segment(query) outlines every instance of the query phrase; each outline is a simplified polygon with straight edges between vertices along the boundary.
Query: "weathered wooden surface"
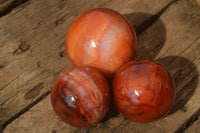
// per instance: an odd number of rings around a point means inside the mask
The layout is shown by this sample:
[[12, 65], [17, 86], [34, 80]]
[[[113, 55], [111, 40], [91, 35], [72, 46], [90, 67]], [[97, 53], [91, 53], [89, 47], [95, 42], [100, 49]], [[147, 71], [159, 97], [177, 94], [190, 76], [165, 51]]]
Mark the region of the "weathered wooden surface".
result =
[[[26, 113], [26, 115], [23, 115], [16, 120], [19, 121], [17, 120], [21, 121], [16, 125], [14, 125], [8, 130], [4, 132], [15, 133], [37, 133], [54, 133], [56, 130], [56, 133], [70, 133], [74, 132], [79, 129], [78, 128], [67, 125], [59, 120], [55, 115], [52, 109], [50, 102], [50, 95], [43, 100], [43, 101], [39, 103]], [[38, 118], [37, 120], [34, 118]]]
[[15, 0], [0, 0], [0, 12], [2, 12], [6, 10]]
[[0, 12], [1, 12], [5, 11], [7, 7], [11, 5], [11, 3], [15, 0], [0, 0]]
[[164, 13], [160, 18], [161, 22], [163, 22], [165, 28], [163, 28], [159, 21], [156, 22], [149, 28], [139, 36], [139, 48], [137, 58], [151, 58], [155, 57], [155, 59], [165, 65], [174, 76], [177, 88], [176, 92], [177, 94], [175, 105], [168, 116], [158, 121], [151, 123], [146, 124], [134, 123], [120, 118], [115, 120], [118, 124], [117, 126], [108, 126], [113, 124], [109, 122], [109, 121], [94, 128], [83, 128], [78, 131], [82, 133], [89, 131], [94, 132], [131, 132], [144, 132], [153, 133], [162, 132], [170, 133], [175, 132], [180, 130], [178, 130], [200, 107], [200, 84], [199, 80], [200, 62], [200, 8], [195, 1], [191, 0], [181, 0], [172, 4]]
[[[37, 1], [31, 0], [26, 4], [19, 7], [0, 19], [0, 67], [0, 76], [4, 78], [0, 78], [0, 124], [4, 124], [13, 117], [32, 103], [45, 94], [50, 92], [52, 86], [56, 78], [61, 71], [68, 69], [72, 67], [69, 62], [64, 51], [64, 39], [67, 28], [73, 19], [82, 12], [95, 7], [108, 7], [119, 11], [124, 14], [137, 13], [143, 15], [138, 15], [133, 19], [135, 20], [134, 24], [136, 27], [152, 16], [149, 14], [155, 14], [172, 1], [173, 0], [166, 0], [161, 2], [158, 0], [142, 1], [138, 0], [126, 1], [122, 3], [119, 1], [110, 1], [106, 0], [98, 1], [99, 0], [91, 1], [76, 1], [78, 0], [64, 1], [49, 0]], [[157, 5], [152, 8], [151, 4]]]
[[19, 5], [24, 3], [28, 1], [29, 0], [0, 0], [0, 17], [6, 14], [7, 14], [13, 10], [11, 9], [13, 9]]
[[[42, 1], [30, 1], [23, 9], [17, 10], [0, 19], [0, 27], [4, 27], [0, 31], [0, 76], [5, 78], [0, 78], [0, 115], [1, 123], [3, 123], [36, 100], [51, 89], [51, 87], [59, 73], [64, 70], [69, 69], [71, 66], [64, 52], [64, 38], [66, 30], [72, 20], [81, 12], [94, 7], [106, 7], [114, 9], [125, 15], [139, 31], [140, 32], [144, 29], [139, 26], [150, 17], [149, 22], [143, 25], [143, 27], [154, 21], [150, 14], [155, 14], [172, 1], [165, 1], [153, 0], [146, 1], [134, 0], [121, 3], [121, 1], [87, 1], [91, 4], [86, 5], [80, 1], [63, 1], [46, 0]], [[134, 123], [124, 119], [120, 114], [115, 117], [88, 128], [76, 128], [63, 124], [54, 114], [51, 107], [49, 97], [47, 97], [24, 114], [7, 126], [4, 132], [56, 132], [109, 132], [168, 132], [170, 133], [175, 131], [200, 108], [200, 86], [198, 76], [200, 69], [200, 9], [194, 0], [180, 0], [171, 5], [156, 22], [145, 31], [138, 36], [138, 49], [137, 58], [143, 58], [154, 59], [164, 64], [170, 71], [174, 75], [177, 87], [177, 97], [175, 106], [168, 117], [152, 123], [144, 124]]]
[[186, 130], [184, 133], [200, 133], [200, 116], [199, 119], [196, 121], [188, 128]]

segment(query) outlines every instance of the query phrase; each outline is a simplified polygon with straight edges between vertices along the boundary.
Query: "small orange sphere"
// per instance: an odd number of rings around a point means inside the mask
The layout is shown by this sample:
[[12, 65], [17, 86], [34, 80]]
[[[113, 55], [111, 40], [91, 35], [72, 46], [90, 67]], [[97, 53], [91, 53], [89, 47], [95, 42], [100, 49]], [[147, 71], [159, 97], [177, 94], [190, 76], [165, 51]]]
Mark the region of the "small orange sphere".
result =
[[117, 107], [122, 114], [128, 119], [137, 122], [149, 122], [154, 121], [160, 118], [169, 111], [173, 104], [175, 96], [175, 87], [173, 79], [165, 68], [161, 65], [152, 61], [146, 60], [134, 60], [122, 66], [117, 73], [114, 79], [113, 87], [113, 91], [114, 101]]
[[103, 118], [106, 114], [109, 108], [110, 104], [110, 90], [108, 85], [106, 81], [102, 75], [96, 71], [90, 68], [86, 67], [77, 67], [79, 68], [74, 68], [65, 72], [58, 77], [55, 83], [51, 92], [51, 100], [53, 107], [54, 110], [57, 116], [63, 121], [73, 126], [80, 127], [91, 126], [89, 125], [95, 124]]
[[118, 69], [121, 65], [127, 62], [133, 58], [135, 54], [136, 48], [137, 47], [136, 34], [134, 30], [127, 20], [121, 15], [117, 12], [109, 9], [99, 8], [97, 9], [90, 10], [82, 14], [75, 19], [70, 26], [67, 32], [66, 37], [65, 45], [67, 54], [69, 58], [73, 65], [77, 66], [81, 66], [86, 65], [94, 68], [99, 71], [105, 76], [111, 77]]

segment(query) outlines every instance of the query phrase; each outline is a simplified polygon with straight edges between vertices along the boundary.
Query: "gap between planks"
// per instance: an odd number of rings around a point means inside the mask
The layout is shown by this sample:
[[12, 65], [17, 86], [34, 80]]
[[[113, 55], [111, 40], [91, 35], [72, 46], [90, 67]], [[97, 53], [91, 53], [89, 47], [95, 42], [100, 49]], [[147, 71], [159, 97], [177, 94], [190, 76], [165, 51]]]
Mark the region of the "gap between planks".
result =
[[196, 111], [184, 124], [175, 131], [175, 133], [182, 133], [190, 126], [195, 122], [197, 121], [200, 115], [200, 109]]
[[[1, 3], [3, 7], [0, 6], [0, 12], [1, 10], [0, 14], [0, 17], [2, 17], [8, 14], [15, 8], [29, 1], [30, 0], [20, 0], [8, 1], [8, 0], [3, 3]], [[6, 3], [5, 5], [3, 4]]]

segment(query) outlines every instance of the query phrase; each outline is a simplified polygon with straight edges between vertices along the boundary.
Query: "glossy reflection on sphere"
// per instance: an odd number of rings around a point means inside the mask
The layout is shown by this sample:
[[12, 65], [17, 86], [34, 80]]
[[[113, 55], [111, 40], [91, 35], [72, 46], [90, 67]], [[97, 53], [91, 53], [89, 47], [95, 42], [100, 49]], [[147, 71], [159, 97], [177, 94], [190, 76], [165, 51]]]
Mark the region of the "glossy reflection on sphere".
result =
[[58, 77], [53, 87], [51, 94], [51, 100], [53, 107], [54, 110], [58, 117], [63, 121], [73, 126], [82, 127], [91, 125], [96, 123], [102, 119], [108, 111], [110, 103], [110, 90], [108, 85], [106, 81], [103, 76], [94, 70], [90, 68], [86, 67], [81, 67], [77, 68], [74, 68], [70, 70], [65, 72]]
[[173, 104], [175, 95], [175, 88], [174, 81], [166, 69], [161, 65], [152, 61], [146, 60], [134, 60], [122, 66], [117, 73], [114, 79], [113, 87], [113, 91], [114, 99], [116, 105], [120, 112], [128, 119], [137, 122], [149, 122], [154, 121], [160, 118], [167, 113]]
[[133, 58], [135, 53], [136, 47], [136, 35], [134, 30], [132, 27], [124, 17], [118, 13], [109, 9], [99, 8], [97, 9], [90, 10], [82, 14], [75, 19], [70, 26], [67, 32], [65, 44], [67, 53], [69, 58], [73, 65], [78, 66], [86, 65], [93, 67], [98, 70], [104, 75], [109, 77], [113, 75], [118, 69], [121, 65], [127, 62]]

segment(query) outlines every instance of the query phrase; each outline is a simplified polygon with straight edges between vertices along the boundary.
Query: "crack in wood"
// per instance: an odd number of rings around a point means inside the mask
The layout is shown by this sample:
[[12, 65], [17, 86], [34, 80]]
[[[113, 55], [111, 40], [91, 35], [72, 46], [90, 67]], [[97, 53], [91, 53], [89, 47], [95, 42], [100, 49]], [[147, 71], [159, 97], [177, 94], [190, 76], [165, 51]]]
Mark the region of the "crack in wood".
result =
[[0, 87], [0, 91], [7, 87], [9, 85], [21, 76], [22, 75], [18, 75], [18, 76], [7, 84], [5, 85], [1, 88]]
[[[23, 109], [9, 119], [1, 125], [0, 126], [0, 130], [1, 128], [4, 129], [8, 126], [6, 125], [8, 125], [16, 119], [32, 108], [34, 106], [41, 101], [50, 94], [51, 91], [47, 91], [47, 92], [43, 94], [43, 95], [39, 97], [32, 103], [31, 103], [28, 105]], [[47, 66], [40, 72], [38, 76], [39, 76], [45, 72], [46, 72], [46, 68], [48, 68], [51, 64], [56, 63], [54, 62], [58, 60], [55, 60], [55, 61], [51, 63]], [[59, 73], [64, 70], [62, 69], [57, 72], [55, 73]], [[12, 82], [18, 79], [19, 76], [20, 78], [20, 74], [16, 79], [12, 81]], [[5, 101], [3, 102], [5, 102], [9, 100], [11, 98], [9, 98]], [[2, 89], [8, 86], [9, 84], [4, 87], [0, 89]], [[33, 72], [37, 70], [37, 68], [33, 71]], [[26, 85], [21, 85], [23, 86], [19, 86], [22, 87]], [[30, 82], [32, 81], [31, 79]], [[57, 77], [56, 75], [55, 77]], [[1, 106], [3, 106], [2, 104]]]
[[10, 4], [1, 12], [0, 13], [0, 17], [4, 16], [8, 14], [15, 8], [29, 1], [30, 0], [15, 0]]
[[34, 106], [41, 101], [51, 93], [51, 91], [48, 91], [46, 92], [41, 96], [38, 98], [32, 103], [27, 106], [23, 109], [13, 116], [8, 120], [1, 125], [0, 127], [2, 127], [2, 129], [5, 129], [7, 126], [8, 125], [13, 121], [22, 115], [29, 110]]
[[191, 125], [197, 120], [198, 120], [198, 118], [200, 115], [200, 109], [194, 113], [188, 120], [175, 131], [175, 133], [182, 133]]

